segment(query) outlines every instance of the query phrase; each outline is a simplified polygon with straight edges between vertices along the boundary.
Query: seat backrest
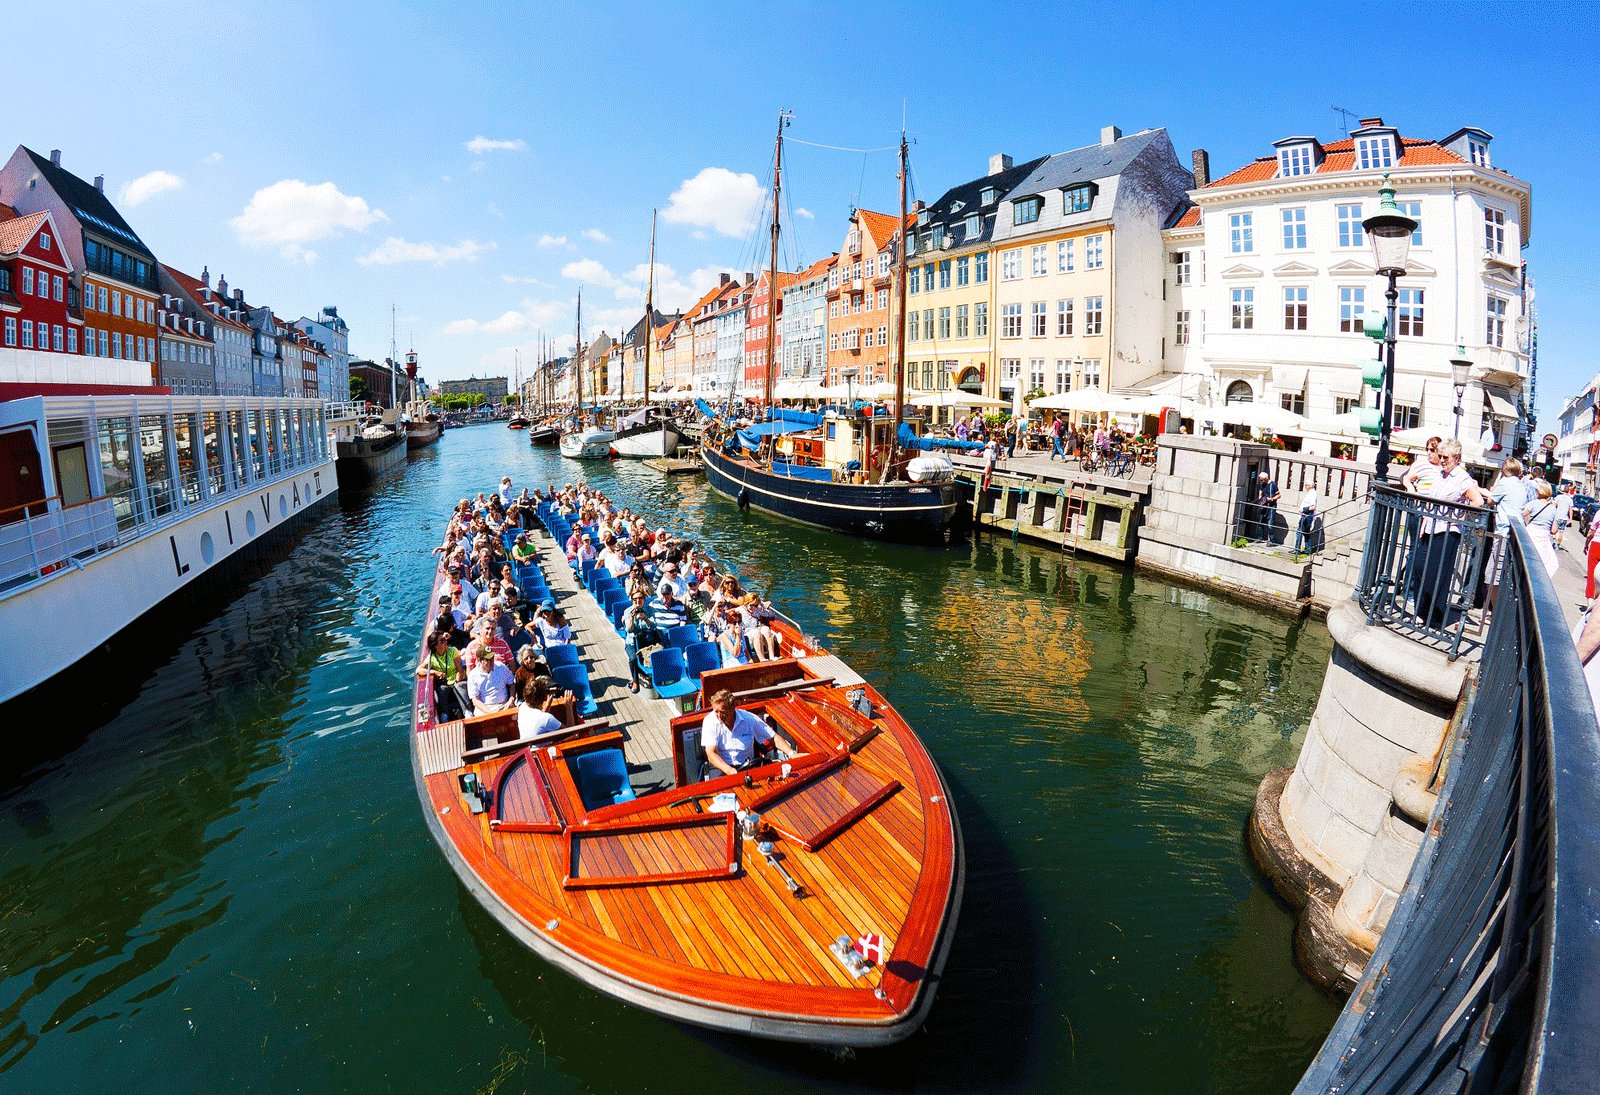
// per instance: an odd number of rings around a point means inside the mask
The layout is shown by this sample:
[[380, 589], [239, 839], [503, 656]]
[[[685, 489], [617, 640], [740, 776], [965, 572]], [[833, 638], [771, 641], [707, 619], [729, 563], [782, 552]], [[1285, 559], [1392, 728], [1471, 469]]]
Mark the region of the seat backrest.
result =
[[612, 602], [606, 610], [606, 614], [613, 626], [620, 629], [622, 625], [622, 619], [630, 603], [624, 598]]
[[686, 674], [683, 652], [676, 647], [668, 647], [653, 652], [650, 657], [651, 678], [657, 684], [668, 684], [682, 679]]
[[716, 642], [697, 642], [685, 648], [683, 654], [687, 674], [698, 681], [704, 672], [721, 668], [720, 648]]
[[630, 786], [626, 763], [622, 750], [613, 747], [580, 754], [574, 758], [575, 780], [586, 808], [592, 809], [613, 802], [620, 791]]
[[588, 586], [594, 574], [598, 561], [590, 559], [583, 562], [580, 567], [580, 572], [584, 586]]
[[546, 648], [544, 654], [546, 662], [552, 669], [559, 666], [581, 665], [579, 654], [576, 646], [572, 644], [562, 644]]
[[666, 633], [667, 642], [669, 646], [684, 649], [699, 641], [700, 635], [698, 627], [692, 624], [684, 624], [669, 628]]

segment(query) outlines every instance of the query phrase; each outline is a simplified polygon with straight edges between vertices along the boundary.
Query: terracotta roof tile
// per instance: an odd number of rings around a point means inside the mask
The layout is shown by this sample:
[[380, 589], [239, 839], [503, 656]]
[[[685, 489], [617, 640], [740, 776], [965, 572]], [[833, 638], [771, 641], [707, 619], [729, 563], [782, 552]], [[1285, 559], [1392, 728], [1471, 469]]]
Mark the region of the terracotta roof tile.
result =
[[[1403, 151], [1397, 166], [1434, 166], [1466, 163], [1461, 157], [1432, 140], [1413, 138], [1402, 138]], [[1208, 184], [1207, 189], [1264, 181], [1275, 177], [1278, 169], [1278, 158], [1274, 155], [1257, 159]], [[1312, 174], [1329, 174], [1353, 170], [1355, 161], [1354, 144], [1352, 138], [1323, 144], [1324, 157]]]
[[[190, 296], [196, 305], [210, 312], [206, 306], [205, 287], [198, 279], [162, 262], [161, 267], [186, 294]], [[232, 320], [225, 316], [212, 313], [212, 318], [215, 323], [246, 331], [251, 330], [248, 326]]]
[[[859, 213], [861, 221], [867, 232], [873, 239], [876, 248], [880, 250], [886, 247], [896, 232], [896, 223], [898, 219], [895, 215], [879, 213], [874, 211], [862, 209]], [[907, 224], [913, 223], [911, 214], [907, 214]]]
[[1200, 222], [1200, 209], [1197, 207], [1190, 207], [1178, 220], [1173, 227], [1181, 228], [1198, 226]]
[[37, 213], [0, 220], [0, 255], [13, 255], [19, 253], [31, 241], [42, 225], [50, 219], [48, 213], [42, 211]]

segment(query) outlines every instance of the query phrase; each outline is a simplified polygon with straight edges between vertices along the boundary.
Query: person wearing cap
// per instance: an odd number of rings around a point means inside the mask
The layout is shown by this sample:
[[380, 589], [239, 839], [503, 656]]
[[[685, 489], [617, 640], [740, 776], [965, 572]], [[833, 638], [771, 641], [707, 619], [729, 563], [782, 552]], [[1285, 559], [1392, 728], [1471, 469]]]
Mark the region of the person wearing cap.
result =
[[658, 597], [664, 596], [665, 590], [671, 588], [677, 601], [687, 604], [690, 594], [689, 584], [681, 575], [681, 569], [678, 563], [670, 560], [662, 564], [660, 578], [656, 586], [656, 593]]
[[572, 631], [564, 616], [551, 599], [547, 599], [541, 603], [538, 615], [535, 620], [534, 627], [540, 646], [544, 648], [557, 645], [567, 645], [573, 642]]
[[1258, 473], [1252, 501], [1253, 513], [1253, 539], [1270, 541], [1274, 530], [1274, 517], [1280, 494], [1278, 486], [1266, 470]]
[[[472, 702], [474, 714], [480, 715], [508, 709], [513, 704], [515, 679], [512, 672], [501, 661], [493, 646], [481, 644], [476, 647], [475, 663], [468, 674], [468, 691]], [[469, 648], [469, 657], [474, 653]]]
[[511, 558], [520, 565], [526, 565], [534, 559], [536, 552], [532, 544], [528, 542], [527, 534], [525, 532], [516, 534], [511, 553]]

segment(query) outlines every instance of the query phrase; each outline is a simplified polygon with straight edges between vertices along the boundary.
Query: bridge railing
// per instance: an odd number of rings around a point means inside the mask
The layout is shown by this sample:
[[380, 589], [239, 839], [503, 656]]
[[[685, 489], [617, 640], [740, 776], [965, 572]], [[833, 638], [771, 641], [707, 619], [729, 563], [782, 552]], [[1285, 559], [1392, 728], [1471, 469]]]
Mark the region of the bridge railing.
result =
[[1296, 1092], [1525, 1091], [1539, 1093], [1600, 1091], [1600, 815], [1600, 725], [1557, 596], [1523, 528], [1509, 529], [1495, 609], [1482, 652], [1478, 680], [1447, 761], [1447, 777], [1406, 885], [1373, 958]]
[[1371, 623], [1379, 623], [1410, 637], [1442, 648], [1452, 660], [1460, 653], [1467, 627], [1472, 620], [1483, 576], [1487, 540], [1492, 532], [1492, 509], [1450, 503], [1416, 495], [1386, 485], [1374, 484], [1362, 566], [1354, 595]]

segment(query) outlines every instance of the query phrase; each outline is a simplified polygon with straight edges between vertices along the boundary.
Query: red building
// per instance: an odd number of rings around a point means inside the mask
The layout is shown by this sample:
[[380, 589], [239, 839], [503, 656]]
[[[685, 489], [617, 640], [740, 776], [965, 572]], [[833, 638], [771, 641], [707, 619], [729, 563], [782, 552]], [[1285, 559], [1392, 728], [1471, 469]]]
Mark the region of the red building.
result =
[[755, 281], [746, 312], [746, 325], [743, 353], [743, 384], [753, 391], [763, 391], [765, 383], [767, 358], [767, 339], [769, 300], [776, 313], [773, 317], [773, 339], [774, 383], [778, 377], [776, 363], [780, 360], [783, 289], [795, 279], [795, 274], [782, 271], [777, 272], [777, 294], [774, 300], [769, 290], [770, 271], [763, 271]]
[[0, 347], [76, 354], [80, 352], [82, 320], [71, 315], [71, 262], [61, 246], [54, 219], [47, 210], [21, 216], [9, 205], [0, 205]]

